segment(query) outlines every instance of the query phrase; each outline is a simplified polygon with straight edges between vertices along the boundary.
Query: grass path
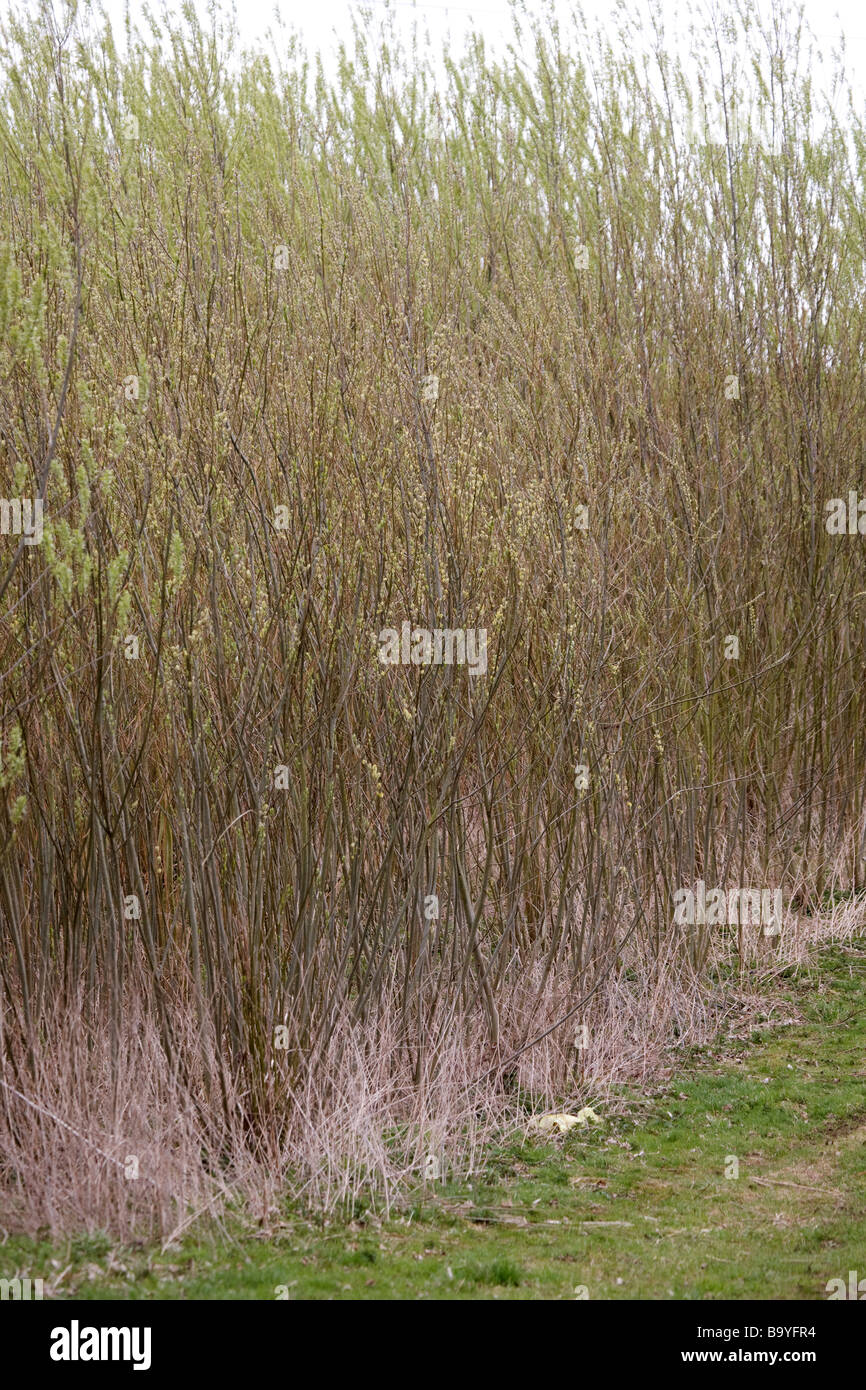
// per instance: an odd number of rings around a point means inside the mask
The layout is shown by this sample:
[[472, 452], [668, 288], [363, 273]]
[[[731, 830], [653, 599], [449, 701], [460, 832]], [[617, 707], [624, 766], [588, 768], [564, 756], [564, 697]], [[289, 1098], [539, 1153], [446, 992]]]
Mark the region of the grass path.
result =
[[[662, 1090], [642, 1095], [623, 1091], [598, 1128], [551, 1139], [518, 1142], [495, 1152], [482, 1181], [444, 1186], [399, 1218], [384, 1222], [368, 1217], [322, 1229], [293, 1217], [261, 1238], [218, 1245], [190, 1242], [169, 1254], [116, 1248], [99, 1236], [52, 1244], [9, 1238], [0, 1252], [0, 1273], [59, 1279], [58, 1297], [273, 1298], [281, 1285], [291, 1298], [569, 1298], [657, 1298], [826, 1298], [827, 1281], [856, 1269], [866, 1277], [866, 951], [857, 944], [825, 951], [809, 969], [790, 970], [774, 996], [792, 1022], [685, 1058], [679, 1075]], [[725, 1177], [733, 1156], [739, 1161], [739, 1177]]]

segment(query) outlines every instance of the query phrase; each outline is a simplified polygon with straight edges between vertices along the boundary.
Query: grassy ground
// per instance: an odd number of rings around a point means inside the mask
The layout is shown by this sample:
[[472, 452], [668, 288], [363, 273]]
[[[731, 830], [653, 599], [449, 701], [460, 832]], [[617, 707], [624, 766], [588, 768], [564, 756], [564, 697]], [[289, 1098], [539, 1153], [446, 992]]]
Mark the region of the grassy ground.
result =
[[[99, 1235], [56, 1244], [9, 1237], [0, 1251], [0, 1274], [42, 1276], [57, 1297], [114, 1298], [273, 1299], [279, 1294], [297, 1299], [484, 1298], [826, 1298], [826, 1281], [866, 1264], [866, 950], [841, 946], [828, 951], [811, 968], [792, 970], [779, 981], [767, 1030], [684, 1058], [680, 1072], [663, 1090], [641, 1095], [623, 1091], [607, 1109], [602, 1126], [549, 1140], [527, 1139], [496, 1151], [482, 1179], [461, 1185], [438, 1185], [413, 1207], [385, 1223], [365, 1212], [346, 1224], [317, 1227], [291, 1213], [263, 1236], [216, 1244], [192, 1240], [168, 1252], [118, 1248]], [[732, 1155], [739, 1161], [739, 1177], [725, 1177]]]

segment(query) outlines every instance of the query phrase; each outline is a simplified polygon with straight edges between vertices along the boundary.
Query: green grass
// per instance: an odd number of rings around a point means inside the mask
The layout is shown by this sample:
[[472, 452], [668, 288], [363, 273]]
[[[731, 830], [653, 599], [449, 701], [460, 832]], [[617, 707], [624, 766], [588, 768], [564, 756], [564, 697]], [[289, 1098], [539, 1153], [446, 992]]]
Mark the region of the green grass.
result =
[[[600, 1128], [551, 1140], [513, 1143], [490, 1154], [485, 1174], [472, 1183], [443, 1186], [386, 1222], [364, 1212], [348, 1223], [317, 1226], [290, 1212], [268, 1232], [218, 1243], [192, 1239], [173, 1251], [118, 1248], [99, 1235], [56, 1244], [10, 1238], [0, 1254], [0, 1270], [60, 1279], [59, 1295], [94, 1298], [273, 1299], [280, 1285], [295, 1299], [488, 1298], [507, 1299], [574, 1298], [581, 1285], [591, 1298], [825, 1298], [828, 1279], [866, 1268], [866, 955], [858, 945], [828, 949], [812, 967], [786, 971], [776, 985], [774, 1018], [792, 1020], [684, 1057], [681, 1070], [660, 1090], [620, 1092]], [[739, 1159], [739, 1178], [724, 1176], [729, 1154]]]

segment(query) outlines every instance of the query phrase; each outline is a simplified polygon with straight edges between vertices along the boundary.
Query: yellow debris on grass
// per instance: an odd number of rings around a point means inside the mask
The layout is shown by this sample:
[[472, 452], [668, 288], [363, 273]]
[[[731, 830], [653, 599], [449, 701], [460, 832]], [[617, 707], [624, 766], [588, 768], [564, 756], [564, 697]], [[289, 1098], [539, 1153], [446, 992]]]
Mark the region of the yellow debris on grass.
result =
[[581, 1127], [587, 1127], [589, 1123], [602, 1123], [601, 1118], [588, 1106], [581, 1109], [576, 1115], [561, 1113], [532, 1118], [527, 1128], [544, 1132], [551, 1132], [555, 1130], [561, 1133], [566, 1133], [576, 1126]]

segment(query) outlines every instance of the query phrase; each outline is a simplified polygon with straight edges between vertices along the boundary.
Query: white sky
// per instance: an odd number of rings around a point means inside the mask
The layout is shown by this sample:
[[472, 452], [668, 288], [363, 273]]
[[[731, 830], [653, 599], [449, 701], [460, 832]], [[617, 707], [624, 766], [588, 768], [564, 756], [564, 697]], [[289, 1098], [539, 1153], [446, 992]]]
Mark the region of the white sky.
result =
[[[277, 9], [284, 20], [300, 32], [311, 48], [327, 49], [349, 30], [350, 16], [366, 8], [378, 14], [390, 10], [408, 30], [415, 23], [429, 31], [436, 48], [447, 34], [457, 37], [474, 24], [494, 46], [503, 32], [510, 29], [508, 0], [416, 0], [332, 0], [239, 0], [239, 20], [242, 33], [252, 38], [264, 36]], [[843, 32], [853, 49], [854, 41], [866, 47], [866, 11], [862, 0], [806, 0], [804, 7], [806, 19], [817, 37], [833, 41]], [[686, 28], [689, 14], [700, 7], [685, 0], [662, 0], [661, 9], [671, 30]], [[614, 0], [583, 0], [583, 9], [589, 17], [607, 18], [614, 8]], [[108, 11], [122, 14], [125, 0], [108, 0]], [[567, 3], [555, 4], [557, 15], [565, 18], [572, 7]], [[540, 9], [538, 0], [528, 0], [529, 11]], [[207, 10], [203, 0], [196, 0], [196, 7], [202, 14]], [[134, 0], [130, 7], [133, 15], [143, 7]], [[730, 12], [733, 8], [722, 3], [718, 7], [721, 13]]]
[[[501, 52], [511, 35], [510, 0], [391, 0], [235, 0], [240, 36], [245, 44], [267, 43], [267, 31], [280, 32], [274, 17], [278, 12], [283, 26], [298, 31], [308, 51], [333, 55], [340, 40], [350, 40], [352, 17], [371, 12], [375, 19], [391, 14], [401, 33], [408, 37], [415, 28], [422, 43], [428, 37], [434, 54], [438, 55], [447, 36], [456, 42], [472, 27], [483, 34], [488, 50]], [[860, 102], [866, 102], [866, 7], [863, 0], [802, 0], [805, 18], [825, 61], [812, 70], [819, 87], [823, 72], [831, 66], [831, 51], [845, 36], [847, 73]], [[658, 0], [670, 44], [687, 56], [686, 36], [692, 14], [705, 12], [712, 0]], [[147, 0], [102, 0], [122, 45], [123, 18], [127, 5], [134, 22], [146, 31], [142, 18]], [[610, 17], [618, 0], [582, 0], [583, 11], [591, 22], [600, 19], [604, 26], [613, 28]], [[569, 28], [570, 0], [552, 0], [563, 29]], [[717, 14], [732, 15], [735, 7], [724, 0], [714, 0]], [[34, 8], [40, 0], [11, 0], [12, 8]], [[195, 9], [204, 19], [208, 13], [208, 0], [192, 0]], [[648, 13], [649, 0], [633, 0], [627, 8]], [[540, 11], [544, 0], [523, 0], [529, 13]], [[180, 11], [180, 0], [170, 0], [169, 9], [176, 14]], [[152, 0], [152, 8], [159, 13], [165, 0]], [[769, 12], [770, 0], [760, 0], [760, 11]], [[6, 0], [0, 0], [0, 9], [5, 8]]]

